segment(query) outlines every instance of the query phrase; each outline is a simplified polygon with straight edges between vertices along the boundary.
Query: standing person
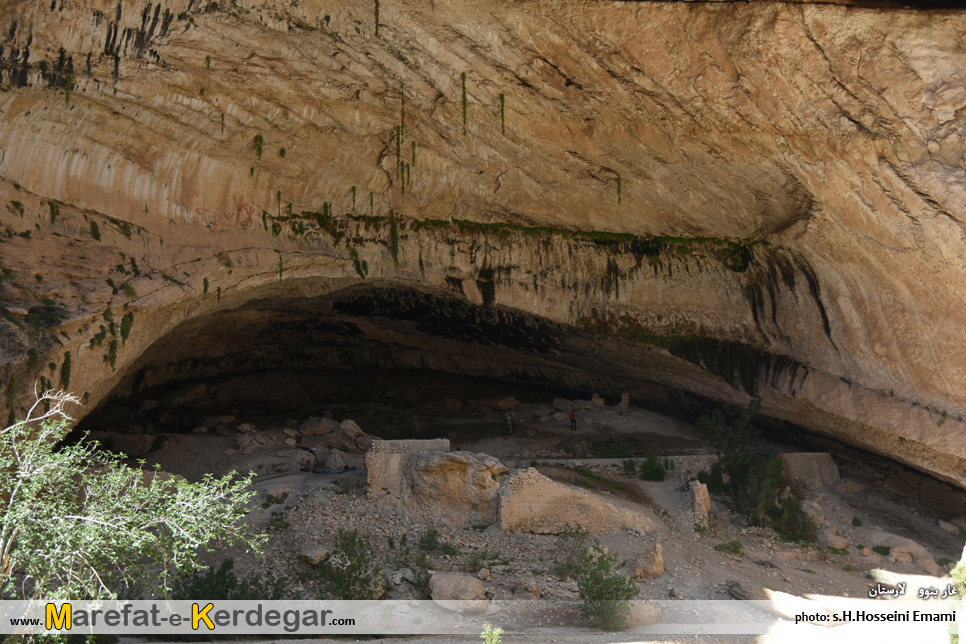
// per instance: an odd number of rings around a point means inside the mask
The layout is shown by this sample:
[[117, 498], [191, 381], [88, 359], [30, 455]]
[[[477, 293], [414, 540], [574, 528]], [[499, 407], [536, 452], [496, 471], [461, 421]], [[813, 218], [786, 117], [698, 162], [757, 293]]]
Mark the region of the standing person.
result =
[[507, 427], [507, 431], [508, 435], [512, 435], [512, 414], [508, 413], [506, 416]]
[[577, 427], [576, 417], [575, 412], [573, 409], [570, 414], [570, 418], [571, 426], [572, 431], [575, 431]]

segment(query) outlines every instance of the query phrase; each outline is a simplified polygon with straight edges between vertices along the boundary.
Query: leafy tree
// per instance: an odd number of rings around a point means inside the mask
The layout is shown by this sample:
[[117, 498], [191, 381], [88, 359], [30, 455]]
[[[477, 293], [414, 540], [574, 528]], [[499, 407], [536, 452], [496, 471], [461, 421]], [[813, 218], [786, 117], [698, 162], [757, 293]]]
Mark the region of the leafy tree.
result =
[[579, 596], [583, 602], [581, 609], [581, 615], [596, 622], [604, 629], [613, 631], [626, 629], [630, 611], [629, 601], [638, 596], [638, 586], [632, 579], [620, 572], [620, 562], [616, 554], [607, 555], [606, 548], [597, 540], [592, 547], [584, 552], [577, 564], [575, 574]]
[[729, 422], [720, 409], [715, 409], [710, 416], [702, 415], [697, 422], [698, 426], [708, 439], [719, 455], [726, 458], [744, 451], [751, 439], [757, 435], [757, 430], [752, 426], [752, 421], [760, 410], [762, 405], [761, 400], [755, 399], [741, 413], [739, 417]]
[[729, 422], [721, 411], [716, 409], [710, 416], [705, 415], [698, 418], [698, 425], [719, 454], [719, 461], [713, 464], [709, 473], [699, 472], [699, 480], [707, 484], [710, 492], [729, 495], [735, 508], [757, 526], [772, 526], [783, 536], [790, 539], [815, 541], [817, 530], [814, 522], [801, 505], [801, 499], [790, 491], [784, 492], [783, 464], [780, 458], [770, 458], [748, 452], [748, 443], [757, 433], [751, 421], [761, 408], [761, 400], [754, 400], [738, 417]]
[[61, 445], [71, 421], [64, 408], [79, 401], [64, 391], [48, 391], [39, 396], [25, 418], [0, 432], [0, 598], [90, 599], [115, 597], [133, 592], [166, 593], [174, 576], [200, 569], [199, 552], [218, 543], [231, 544], [241, 541], [256, 550], [265, 537], [250, 534], [241, 520], [245, 504], [255, 492], [249, 491], [250, 478], [207, 476], [198, 483], [126, 466], [119, 455], [108, 454], [87, 443]]

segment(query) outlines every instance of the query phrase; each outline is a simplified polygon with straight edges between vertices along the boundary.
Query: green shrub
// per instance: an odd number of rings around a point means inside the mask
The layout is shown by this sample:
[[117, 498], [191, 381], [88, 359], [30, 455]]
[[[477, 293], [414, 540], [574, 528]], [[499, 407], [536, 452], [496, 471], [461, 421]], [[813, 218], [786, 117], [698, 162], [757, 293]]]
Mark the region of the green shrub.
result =
[[862, 525], [862, 521], [857, 517], [853, 517], [851, 522], [853, 527], [861, 527]]
[[210, 567], [193, 575], [180, 578], [174, 582], [170, 599], [176, 600], [220, 600], [224, 601], [259, 600], [280, 600], [292, 597], [292, 593], [285, 578], [279, 577], [250, 575], [240, 581], [235, 574], [233, 558], [227, 558], [218, 568]]
[[745, 445], [756, 433], [750, 422], [760, 407], [760, 401], [754, 401], [739, 417], [729, 422], [719, 409], [698, 419], [698, 425], [714, 446], [719, 455], [719, 461], [713, 465], [710, 472], [700, 472], [697, 479], [708, 486], [709, 492], [730, 496], [734, 509], [746, 516], [755, 526], [773, 526], [785, 539], [816, 541], [817, 529], [812, 519], [802, 507], [800, 497], [792, 493], [784, 493], [783, 465], [780, 458], [770, 458], [744, 451]]
[[31, 306], [28, 311], [25, 321], [28, 325], [36, 329], [43, 329], [59, 325], [66, 316], [66, 312], [64, 308], [53, 299], [48, 297], [43, 297], [39, 305]]
[[358, 530], [340, 530], [337, 537], [335, 548], [318, 566], [316, 573], [317, 579], [317, 589], [324, 598], [340, 600], [378, 600], [385, 592], [386, 582], [368, 538], [359, 534]]
[[130, 336], [134, 321], [134, 316], [133, 312], [127, 312], [122, 318], [120, 326], [120, 330], [122, 341], [126, 341]]
[[440, 540], [439, 530], [434, 527], [426, 530], [419, 539], [418, 546], [421, 551], [427, 554], [439, 552], [443, 554], [454, 555], [459, 553], [458, 548], [452, 544]]
[[98, 224], [92, 220], [90, 223], [91, 237], [96, 241], [101, 241], [101, 235]]
[[732, 540], [714, 546], [714, 549], [718, 551], [738, 555], [744, 555], [743, 545], [739, 540]]
[[484, 623], [481, 638], [484, 642], [484, 644], [501, 644], [501, 638], [503, 631], [501, 628], [494, 628], [488, 623]]
[[636, 475], [637, 471], [637, 464], [632, 460], [629, 459], [622, 462], [622, 467], [625, 475], [632, 477]]
[[887, 546], [880, 545], [872, 547], [872, 551], [882, 556], [889, 556], [891, 552], [891, 548]]
[[620, 562], [616, 554], [608, 555], [603, 545], [598, 541], [581, 556], [574, 571], [578, 587], [578, 593], [582, 601], [581, 614], [584, 618], [591, 620], [606, 630], [614, 631], [626, 629], [630, 610], [629, 602], [638, 595], [637, 585], [631, 578], [619, 572]]
[[61, 387], [68, 388], [70, 383], [72, 366], [72, 357], [70, 351], [64, 353], [64, 359], [61, 368]]
[[664, 466], [656, 456], [652, 455], [647, 457], [640, 467], [640, 478], [647, 481], [664, 481], [666, 477], [666, 470]]
[[269, 527], [281, 530], [289, 527], [289, 524], [285, 518], [284, 510], [277, 510], [272, 512], [270, 521], [268, 522]]

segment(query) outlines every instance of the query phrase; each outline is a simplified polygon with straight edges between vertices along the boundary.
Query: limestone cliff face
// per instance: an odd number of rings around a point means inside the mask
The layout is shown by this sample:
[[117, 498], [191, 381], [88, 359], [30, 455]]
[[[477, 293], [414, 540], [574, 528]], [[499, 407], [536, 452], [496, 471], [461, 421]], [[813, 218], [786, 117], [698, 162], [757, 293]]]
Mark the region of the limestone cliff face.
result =
[[[662, 386], [736, 404], [762, 396], [766, 411], [966, 485], [966, 349], [966, 245], [963, 240], [966, 194], [962, 117], [966, 101], [966, 13], [799, 3], [406, 2], [230, 1], [8, 3], [3, 16], [0, 110], [3, 340], [7, 405], [18, 414], [37, 378], [87, 394], [88, 410], [120, 384], [132, 389], [148, 375], [190, 378], [192, 369], [211, 370], [258, 333], [219, 343], [214, 321], [244, 333], [246, 318], [267, 334], [276, 316], [308, 316], [305, 302], [316, 302], [331, 320], [354, 316], [368, 344], [353, 349], [358, 360], [410, 364], [579, 385], [601, 384], [649, 395]], [[425, 353], [431, 331], [361, 322], [400, 315], [372, 306], [379, 284], [396, 292], [431, 294], [436, 313], [461, 301], [460, 320], [527, 330], [550, 324], [559, 347], [495, 339], [457, 352]], [[408, 334], [412, 351], [375, 349], [388, 338]], [[352, 310], [353, 296], [370, 303]]]

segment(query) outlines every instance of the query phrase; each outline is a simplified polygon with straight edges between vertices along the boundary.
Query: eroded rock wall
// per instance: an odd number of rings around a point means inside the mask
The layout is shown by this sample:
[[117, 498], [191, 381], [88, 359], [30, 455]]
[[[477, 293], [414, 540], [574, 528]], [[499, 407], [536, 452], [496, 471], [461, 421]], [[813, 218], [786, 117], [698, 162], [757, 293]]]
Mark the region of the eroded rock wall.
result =
[[[151, 346], [171, 334], [188, 348], [214, 314], [327, 295], [359, 283], [426, 289], [494, 309], [511, 308], [602, 337], [601, 352], [631, 377], [738, 404], [760, 395], [766, 411], [964, 484], [966, 390], [964, 369], [964, 155], [960, 114], [966, 103], [965, 13], [785, 3], [381, 2], [378, 32], [372, 2], [84, 2], [18, 3], [5, 8], [0, 104], [0, 181], [4, 323], [2, 347], [8, 410], [19, 414], [36, 380], [84, 393], [89, 408], [108, 395]], [[618, 341], [642, 347], [652, 358], [641, 368]], [[449, 358], [455, 371], [477, 358]]]

